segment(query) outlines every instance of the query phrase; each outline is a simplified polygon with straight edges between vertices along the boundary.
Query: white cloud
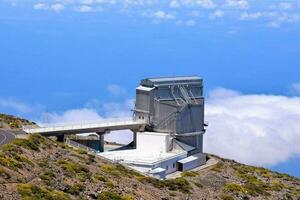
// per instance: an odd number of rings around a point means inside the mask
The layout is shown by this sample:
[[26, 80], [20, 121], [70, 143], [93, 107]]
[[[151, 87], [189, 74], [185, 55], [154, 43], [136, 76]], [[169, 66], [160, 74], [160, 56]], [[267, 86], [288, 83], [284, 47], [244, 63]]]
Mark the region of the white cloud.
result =
[[85, 5], [81, 6], [78, 8], [79, 13], [80, 12], [91, 12], [92, 11], [92, 7]]
[[294, 24], [300, 22], [300, 13], [291, 13], [293, 14], [287, 13], [282, 13], [278, 15], [276, 15], [274, 16], [274, 20], [269, 23], [268, 26], [275, 28], [279, 28], [282, 24]]
[[[132, 16], [127, 19], [136, 20], [134, 17], [145, 17], [154, 19], [152, 22], [158, 23], [164, 20], [174, 24], [190, 25], [194, 25], [193, 22], [185, 24], [191, 16], [212, 20], [224, 17], [224, 21], [224, 23], [236, 20], [248, 20], [263, 19], [257, 21], [259, 27], [279, 27], [283, 24], [288, 24], [292, 25], [299, 22], [300, 5], [298, 1], [297, 2], [285, 0], [276, 2], [272, 1], [267, 1], [263, 3], [248, 1], [250, 0], [170, 0], [166, 1], [152, 0], [52, 0], [34, 0], [25, 2], [37, 10], [45, 10], [58, 12], [67, 9], [83, 13], [88, 12], [96, 12], [105, 10], [113, 15], [123, 15]], [[25, 3], [20, 0], [8, 0], [4, 1], [12, 5], [17, 6]], [[239, 10], [245, 10], [249, 8], [248, 12], [239, 13]], [[215, 9], [215, 11], [209, 12], [205, 9]], [[226, 13], [226, 18], [224, 15], [224, 10]]]
[[[111, 119], [116, 118], [128, 118], [132, 116], [131, 110], [133, 109], [133, 100], [129, 99], [121, 103], [116, 103], [112, 102], [106, 103], [101, 103], [97, 100], [93, 100], [88, 102], [85, 108], [67, 110], [67, 111], [60, 113], [46, 113], [47, 122], [41, 122], [38, 124], [43, 124], [45, 123], [50, 124], [73, 123], [82, 123], [87, 122], [85, 123], [96, 121], [102, 121]], [[105, 135], [105, 141], [117, 142], [123, 144], [129, 144], [132, 140], [132, 132], [128, 130], [124, 130], [120, 131], [114, 131], [109, 134]], [[98, 110], [102, 111], [100, 116]]]
[[205, 137], [205, 151], [214, 153], [221, 156], [234, 159], [241, 162], [251, 164], [268, 166], [283, 162], [294, 156], [300, 156], [300, 98], [296, 97], [292, 97], [269, 95], [245, 95], [235, 91], [224, 89], [216, 89], [211, 92], [206, 104], [206, 120], [210, 123]]
[[52, 10], [58, 12], [63, 10], [64, 9], [64, 5], [62, 4], [54, 4], [50, 6], [50, 10]]
[[57, 12], [59, 12], [63, 10], [64, 9], [64, 5], [60, 3], [58, 3], [50, 5], [43, 3], [38, 3], [34, 5], [33, 8], [37, 10], [51, 10]]
[[185, 20], [187, 21], [181, 20], [177, 20], [176, 23], [177, 25], [190, 26], [195, 26], [196, 25], [196, 21], [194, 20]]
[[211, 8], [215, 8], [216, 7], [215, 3], [211, 0], [197, 0], [196, 3], [198, 5], [201, 7], [209, 9]]
[[109, 84], [107, 87], [107, 91], [111, 94], [115, 96], [123, 96], [127, 94], [127, 90], [124, 88], [116, 84]]
[[288, 10], [292, 8], [293, 6], [293, 4], [289, 2], [283, 2], [279, 3], [278, 7], [281, 9], [286, 10]]
[[38, 3], [34, 5], [33, 8], [37, 10], [44, 10], [48, 9], [48, 6], [46, 4], [42, 3]]
[[262, 15], [262, 13], [261, 12], [247, 13], [249, 12], [244, 12], [240, 15], [240, 19], [243, 20], [252, 20], [260, 18]]
[[96, 1], [92, 0], [80, 0], [79, 2], [82, 4], [92, 4]]
[[213, 20], [217, 18], [222, 18], [224, 16], [224, 12], [221, 10], [216, 10], [216, 11], [209, 15], [209, 19]]
[[35, 108], [34, 107], [21, 102], [16, 100], [12, 98], [4, 98], [0, 97], [0, 109], [3, 110], [11, 110], [16, 111], [22, 113], [28, 113], [32, 112]]
[[192, 26], [196, 25], [196, 22], [193, 20], [188, 20], [184, 23], [188, 26]]
[[226, 6], [237, 9], [248, 9], [249, 7], [249, 2], [246, 0], [226, 0]]
[[[207, 100], [206, 98], [205, 120], [209, 122], [209, 126], [204, 137], [204, 147], [205, 151], [236, 160], [244, 163], [258, 165], [268, 166], [277, 164], [285, 161], [294, 156], [300, 156], [300, 97], [293, 97], [270, 95], [248, 94], [243, 94], [237, 91], [221, 88], [217, 88], [209, 93]], [[111, 102], [107, 103], [102, 103], [97, 100], [92, 100], [80, 109], [73, 109], [60, 113], [48, 113], [47, 118], [49, 123], [63, 123], [102, 120], [110, 118], [127, 118], [132, 116], [131, 110], [134, 106], [134, 100], [130, 99], [120, 103]], [[0, 98], [0, 109], [9, 108], [24, 112], [32, 112], [32, 107], [16, 101]], [[127, 144], [132, 140], [132, 134], [128, 131], [121, 131], [106, 135], [106, 140]], [[295, 92], [300, 92], [300, 83], [295, 83], [290, 86]]]
[[132, 116], [132, 112], [131, 111], [134, 107], [134, 101], [133, 99], [129, 99], [121, 103], [117, 103], [113, 102], [105, 103], [103, 104], [102, 109], [105, 117], [110, 118], [129, 118]]
[[157, 18], [155, 19], [166, 20], [174, 19], [176, 18], [174, 14], [168, 13], [164, 11], [160, 10], [161, 11], [157, 11], [153, 13], [152, 17]]
[[180, 6], [181, 5], [177, 2], [179, 1], [173, 0], [169, 3], [169, 6], [172, 8], [179, 8]]
[[172, 0], [170, 3], [171, 8], [173, 4], [173, 7], [179, 7], [181, 5], [188, 7], [199, 7], [207, 9], [215, 8], [216, 6], [216, 5], [213, 0]]
[[68, 110], [62, 113], [46, 113], [47, 115], [47, 119], [48, 121], [46, 123], [54, 124], [61, 123], [83, 122], [101, 120], [105, 119], [99, 115], [96, 110], [86, 108], [82, 108], [80, 109], [74, 109]]

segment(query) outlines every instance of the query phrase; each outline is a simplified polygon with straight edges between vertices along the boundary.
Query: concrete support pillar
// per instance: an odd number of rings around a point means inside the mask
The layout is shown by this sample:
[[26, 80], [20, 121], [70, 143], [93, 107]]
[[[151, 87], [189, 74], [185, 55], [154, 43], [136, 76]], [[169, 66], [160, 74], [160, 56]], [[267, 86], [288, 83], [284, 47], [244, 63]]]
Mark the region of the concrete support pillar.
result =
[[57, 141], [60, 142], [64, 142], [64, 135], [61, 135], [57, 136]]
[[104, 133], [97, 133], [99, 136], [99, 150], [100, 152], [104, 152]]
[[133, 148], [136, 149], [137, 145], [137, 132], [133, 132]]

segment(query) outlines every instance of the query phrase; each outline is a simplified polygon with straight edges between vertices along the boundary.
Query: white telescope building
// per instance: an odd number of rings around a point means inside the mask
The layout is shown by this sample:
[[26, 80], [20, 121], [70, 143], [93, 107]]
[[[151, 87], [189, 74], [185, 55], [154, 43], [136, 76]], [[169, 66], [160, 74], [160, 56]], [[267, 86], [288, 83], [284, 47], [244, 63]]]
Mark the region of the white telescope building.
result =
[[[206, 163], [206, 156], [203, 152], [203, 134], [205, 133], [204, 112], [203, 80], [197, 76], [149, 78], [142, 80], [140, 84], [136, 89], [136, 99], [133, 118], [129, 119], [122, 119], [89, 123], [84, 123], [53, 125], [41, 127], [24, 127], [24, 131], [28, 133], [39, 133], [45, 136], [56, 136], [59, 140], [64, 141], [65, 135], [96, 132], [99, 136], [98, 144], [100, 152], [98, 155], [106, 158], [110, 160], [122, 163], [147, 175], [163, 179], [168, 174], [178, 171], [183, 171], [191, 169]], [[134, 138], [131, 149], [122, 148], [118, 150], [104, 152], [104, 135], [111, 131], [122, 130], [130, 129], [134, 134]]]
[[154, 78], [143, 79], [140, 84], [136, 89], [136, 99], [134, 113], [134, 121], [143, 121], [147, 124], [144, 131], [136, 132], [136, 149], [101, 153], [101, 155], [109, 159], [119, 161], [147, 174], [163, 179], [166, 175], [179, 170], [184, 171], [205, 164], [207, 158], [203, 153], [203, 134], [205, 133], [204, 114], [203, 80], [196, 76], [188, 76], [186, 77], [176, 77]]

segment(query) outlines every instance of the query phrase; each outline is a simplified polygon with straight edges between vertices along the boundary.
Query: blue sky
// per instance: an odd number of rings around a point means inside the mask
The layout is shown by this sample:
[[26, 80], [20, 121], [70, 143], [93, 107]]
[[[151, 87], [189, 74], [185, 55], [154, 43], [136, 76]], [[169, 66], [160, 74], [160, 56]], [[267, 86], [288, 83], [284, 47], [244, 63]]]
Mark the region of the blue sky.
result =
[[[207, 117], [211, 127], [207, 134], [207, 150], [246, 163], [265, 166], [300, 177], [300, 135], [296, 120], [300, 115], [300, 74], [300, 1], [269, 0], [265, 1], [235, 0], [168, 0], [164, 1], [150, 0], [1, 0], [0, 4], [0, 72], [1, 77], [0, 92], [0, 111], [25, 117], [38, 121], [48, 120], [52, 122], [125, 116], [129, 115], [135, 88], [143, 77], [197, 74], [204, 78], [206, 95], [208, 100]], [[230, 135], [241, 145], [230, 148], [215, 138]], [[244, 139], [256, 143], [262, 142], [255, 153], [264, 155], [259, 158], [252, 153], [250, 144], [240, 141], [239, 135], [243, 135]], [[237, 113], [230, 115], [224, 111], [238, 107]], [[216, 134], [224, 126], [228, 131]], [[254, 113], [241, 108], [249, 108], [258, 112]], [[78, 117], [74, 119], [69, 115], [75, 112]], [[215, 142], [220, 142], [219, 147], [211, 147]], [[234, 153], [244, 148], [239, 155]], [[233, 122], [234, 126], [230, 125], [229, 121]]]

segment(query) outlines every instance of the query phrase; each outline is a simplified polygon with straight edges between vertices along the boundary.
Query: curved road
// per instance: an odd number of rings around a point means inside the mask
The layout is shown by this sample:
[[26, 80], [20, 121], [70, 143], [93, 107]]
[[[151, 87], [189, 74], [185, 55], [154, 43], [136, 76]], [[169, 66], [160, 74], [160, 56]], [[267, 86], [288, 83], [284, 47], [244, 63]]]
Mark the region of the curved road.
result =
[[8, 131], [0, 129], [0, 147], [5, 144], [10, 142], [11, 141], [15, 138], [15, 135], [12, 133]]

